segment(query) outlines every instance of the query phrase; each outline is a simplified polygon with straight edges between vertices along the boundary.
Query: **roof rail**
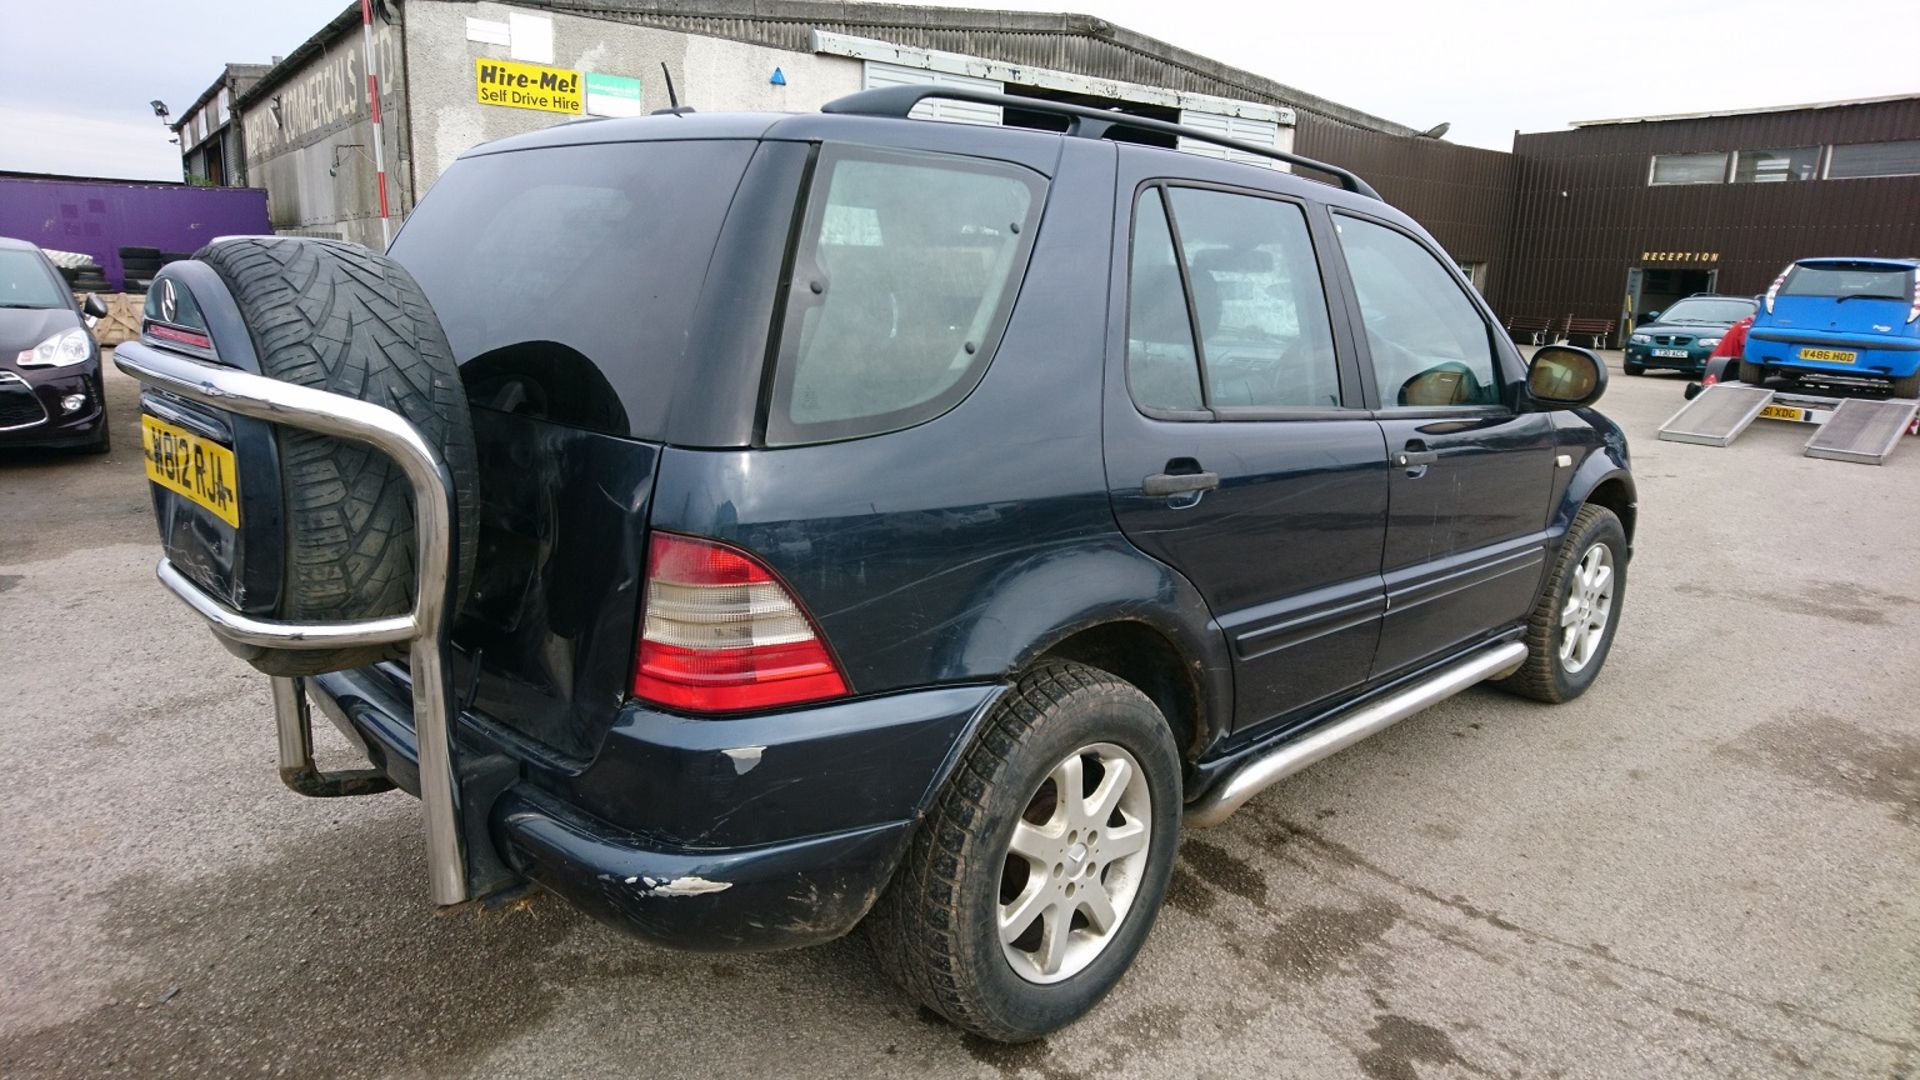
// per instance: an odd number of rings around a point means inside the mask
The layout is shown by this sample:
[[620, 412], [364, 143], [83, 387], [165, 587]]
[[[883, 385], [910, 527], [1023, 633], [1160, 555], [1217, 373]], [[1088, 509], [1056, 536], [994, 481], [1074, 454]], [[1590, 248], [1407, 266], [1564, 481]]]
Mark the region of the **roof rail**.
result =
[[930, 98], [972, 102], [1069, 117], [1067, 136], [1106, 139], [1113, 128], [1148, 131], [1190, 139], [1319, 171], [1334, 176], [1345, 190], [1378, 200], [1381, 196], [1363, 179], [1347, 169], [1304, 156], [1244, 142], [1213, 133], [1160, 120], [1072, 104], [945, 85], [925, 84], [876, 88], [840, 97], [822, 106], [823, 113], [906, 118], [915, 106]]

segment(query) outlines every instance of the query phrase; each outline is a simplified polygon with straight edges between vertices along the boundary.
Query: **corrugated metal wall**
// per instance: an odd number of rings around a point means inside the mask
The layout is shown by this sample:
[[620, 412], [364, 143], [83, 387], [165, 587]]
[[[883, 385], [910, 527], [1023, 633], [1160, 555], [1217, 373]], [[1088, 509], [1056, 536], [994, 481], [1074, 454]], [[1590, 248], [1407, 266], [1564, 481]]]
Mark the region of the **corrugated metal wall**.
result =
[[980, 57], [1010, 64], [1043, 67], [1094, 77], [1292, 107], [1300, 114], [1370, 130], [1406, 133], [1405, 127], [1089, 16], [879, 3], [808, 2], [801, 0], [521, 0], [555, 10], [798, 51], [808, 51], [814, 29], [883, 40], [893, 44]]
[[1433, 139], [1370, 132], [1301, 115], [1295, 130], [1295, 152], [1351, 169], [1371, 183], [1386, 200], [1421, 223], [1457, 261], [1487, 263], [1486, 291], [1490, 298], [1497, 297], [1508, 269], [1509, 227], [1514, 191], [1514, 158], [1507, 153], [1452, 144]]
[[[1510, 274], [1493, 298], [1496, 309], [1509, 316], [1619, 318], [1629, 267], [1719, 269], [1717, 291], [1744, 295], [1762, 291], [1783, 266], [1797, 258], [1824, 255], [1920, 256], [1920, 177], [1661, 186], [1648, 186], [1652, 154], [1748, 150], [1920, 138], [1920, 100], [1909, 100], [1739, 116], [1591, 126], [1564, 132], [1519, 135], [1515, 140], [1516, 190]], [[1647, 253], [1718, 255], [1717, 259], [1644, 260]]]

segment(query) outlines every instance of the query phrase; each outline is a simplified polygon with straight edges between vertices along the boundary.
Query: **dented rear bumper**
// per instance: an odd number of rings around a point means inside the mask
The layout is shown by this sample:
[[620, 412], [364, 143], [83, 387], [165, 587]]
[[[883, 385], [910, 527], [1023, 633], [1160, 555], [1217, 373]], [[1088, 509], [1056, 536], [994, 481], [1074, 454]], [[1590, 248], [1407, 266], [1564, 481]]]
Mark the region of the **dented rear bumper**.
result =
[[[762, 950], [807, 945], [839, 937], [854, 927], [885, 887], [912, 831], [1001, 687], [979, 684], [914, 691], [756, 717], [693, 720], [630, 705], [622, 709], [594, 758], [587, 763], [552, 760], [479, 715], [463, 714], [454, 727], [459, 759], [475, 768], [461, 780], [469, 850], [484, 846], [505, 872], [536, 882], [605, 923], [661, 945], [704, 950]], [[419, 790], [405, 671], [394, 664], [312, 677], [308, 686], [320, 708], [363, 749], [374, 766], [408, 792]]]
[[845, 935], [860, 921], [888, 882], [913, 825], [911, 819], [751, 849], [704, 850], [660, 849], [650, 838], [614, 831], [538, 790], [521, 788], [507, 792], [495, 806], [494, 823], [507, 862], [518, 871], [608, 925], [661, 945], [700, 950], [767, 950], [816, 944]]

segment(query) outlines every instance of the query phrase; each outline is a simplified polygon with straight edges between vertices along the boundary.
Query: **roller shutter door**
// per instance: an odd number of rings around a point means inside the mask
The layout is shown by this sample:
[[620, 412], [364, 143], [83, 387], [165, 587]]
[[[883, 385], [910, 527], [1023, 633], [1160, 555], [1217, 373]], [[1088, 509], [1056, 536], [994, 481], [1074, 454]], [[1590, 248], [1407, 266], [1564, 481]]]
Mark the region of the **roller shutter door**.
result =
[[[890, 86], [934, 84], [970, 88], [997, 93], [1004, 92], [1004, 85], [998, 81], [870, 61], [865, 63], [864, 87], [869, 89]], [[911, 113], [914, 118], [997, 126], [1002, 123], [1002, 110], [997, 106], [968, 102], [934, 100], [921, 102]]]

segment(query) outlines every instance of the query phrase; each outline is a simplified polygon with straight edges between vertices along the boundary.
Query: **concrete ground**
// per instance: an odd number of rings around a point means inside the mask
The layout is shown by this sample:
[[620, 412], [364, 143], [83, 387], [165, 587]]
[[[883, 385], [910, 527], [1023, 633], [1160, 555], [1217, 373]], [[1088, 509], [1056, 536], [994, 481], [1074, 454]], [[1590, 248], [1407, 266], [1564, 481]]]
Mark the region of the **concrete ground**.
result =
[[1225, 827], [1186, 839], [1169, 904], [1131, 975], [1090, 1018], [1040, 1043], [1009, 1049], [969, 1038], [906, 1002], [883, 981], [861, 940], [776, 955], [704, 956], [637, 946], [548, 899], [516, 913], [435, 915], [427, 899], [417, 805], [404, 795], [317, 802], [292, 796], [274, 776], [268, 683], [225, 653], [159, 585], [129, 381], [111, 381], [118, 448], [109, 458], [0, 454], [0, 750], [9, 771], [0, 798], [0, 1076], [981, 1076], [986, 1077], [1917, 1077], [1920, 1063], [1920, 439], [1878, 468], [1799, 457], [1806, 429], [1763, 423], [1727, 450], [1656, 442], [1655, 427], [1680, 404], [1680, 378], [1616, 376], [1603, 406], [1629, 430], [1641, 489], [1641, 524], [1619, 640], [1594, 691], [1558, 709], [1475, 689], [1262, 795]]

